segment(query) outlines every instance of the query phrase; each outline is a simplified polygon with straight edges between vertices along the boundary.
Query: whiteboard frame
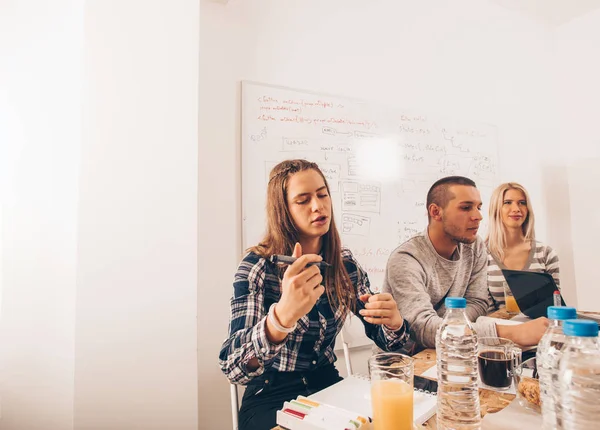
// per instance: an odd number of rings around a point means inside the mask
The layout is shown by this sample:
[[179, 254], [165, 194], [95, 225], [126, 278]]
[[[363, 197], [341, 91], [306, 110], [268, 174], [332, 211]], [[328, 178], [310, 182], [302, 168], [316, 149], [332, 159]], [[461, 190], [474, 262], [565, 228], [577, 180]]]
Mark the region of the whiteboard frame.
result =
[[[239, 192], [238, 197], [239, 205], [238, 218], [240, 229], [240, 233], [238, 239], [240, 243], [240, 260], [245, 254], [247, 249], [244, 245], [243, 192], [242, 191], [244, 174], [243, 169], [244, 150], [243, 121], [244, 91], [247, 86], [251, 85], [262, 86], [282, 90], [302, 93], [314, 96], [336, 98], [350, 101], [355, 103], [367, 105], [372, 104], [388, 109], [394, 109], [410, 111], [415, 109], [413, 108], [391, 105], [384, 102], [355, 97], [298, 88], [283, 85], [269, 84], [262, 82], [250, 80], [240, 80], [239, 115], [240, 115], [239, 128], [238, 175]], [[496, 166], [496, 181], [500, 180], [502, 170], [499, 150], [501, 138], [501, 127], [488, 121], [474, 120], [466, 120], [454, 117], [427, 109], [423, 109], [425, 113], [439, 119], [444, 119], [454, 121], [476, 122], [479, 124], [494, 128], [496, 130], [493, 155], [495, 156]], [[340, 332], [346, 334], [347, 343], [350, 348], [359, 347], [375, 343], [364, 335], [358, 338], [351, 334], [347, 326], [351, 319], [358, 321], [358, 317], [351, 315], [351, 318], [346, 321]], [[340, 350], [339, 342], [336, 342], [336, 348], [333, 350]], [[489, 202], [483, 202], [484, 207], [489, 206]], [[487, 210], [484, 214], [484, 218], [488, 218]], [[248, 244], [249, 247], [254, 245]]]

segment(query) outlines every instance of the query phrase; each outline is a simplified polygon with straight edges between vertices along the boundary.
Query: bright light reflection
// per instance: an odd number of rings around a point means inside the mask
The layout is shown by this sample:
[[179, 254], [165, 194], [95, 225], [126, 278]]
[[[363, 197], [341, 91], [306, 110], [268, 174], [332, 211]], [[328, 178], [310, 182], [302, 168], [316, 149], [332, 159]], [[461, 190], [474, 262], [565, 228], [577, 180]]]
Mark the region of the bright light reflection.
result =
[[363, 142], [357, 145], [356, 151], [357, 169], [359, 176], [373, 180], [384, 182], [391, 182], [397, 180], [401, 177], [401, 170], [403, 166], [401, 158], [401, 153], [397, 140], [390, 138], [383, 138], [379, 139], [374, 139]]

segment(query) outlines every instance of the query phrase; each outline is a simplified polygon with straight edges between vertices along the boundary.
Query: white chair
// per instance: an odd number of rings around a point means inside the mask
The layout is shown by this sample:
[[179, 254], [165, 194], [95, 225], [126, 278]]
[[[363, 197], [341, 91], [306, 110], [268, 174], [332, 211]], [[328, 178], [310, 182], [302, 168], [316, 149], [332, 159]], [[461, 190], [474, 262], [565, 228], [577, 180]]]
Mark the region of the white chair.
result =
[[[234, 384], [230, 384], [231, 409], [232, 413], [232, 426], [233, 430], [238, 430], [238, 417], [239, 405], [238, 386]], [[353, 374], [348, 343], [344, 340], [343, 329], [339, 334], [343, 349], [346, 369], [348, 376]]]
[[350, 355], [348, 343], [345, 341], [343, 331], [342, 329], [339, 334], [343, 349], [346, 368], [347, 374], [349, 376], [353, 374], [352, 368], [352, 364], [350, 359]]
[[239, 409], [238, 390], [238, 386], [234, 384], [230, 384], [231, 409], [232, 413], [232, 426], [233, 430], [238, 430], [238, 413]]

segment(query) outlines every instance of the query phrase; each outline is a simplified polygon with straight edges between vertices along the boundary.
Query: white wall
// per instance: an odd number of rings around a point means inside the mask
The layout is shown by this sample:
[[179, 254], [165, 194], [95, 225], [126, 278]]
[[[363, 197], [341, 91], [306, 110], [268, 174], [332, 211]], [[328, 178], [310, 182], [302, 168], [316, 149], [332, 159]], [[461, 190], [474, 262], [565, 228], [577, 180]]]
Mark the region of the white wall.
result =
[[2, 207], [2, 300], [0, 337], [2, 430], [129, 429], [197, 429], [197, 313], [198, 97], [198, 52], [199, 6], [196, 0], [165, 1], [157, 0], [62, 0], [58, 1], [12, 0], [0, 4], [0, 164]]
[[595, 212], [590, 205], [594, 202], [587, 197], [593, 195], [593, 188], [588, 188], [586, 196], [572, 188], [581, 185], [593, 180], [595, 173], [587, 158], [600, 158], [600, 133], [595, 125], [600, 107], [600, 83], [597, 78], [600, 74], [600, 63], [597, 58], [597, 47], [600, 42], [600, 9], [555, 28], [552, 33], [554, 49], [553, 64], [540, 75], [546, 79], [549, 75], [555, 81], [552, 90], [555, 123], [548, 121], [544, 128], [556, 135], [538, 147], [542, 172], [543, 195], [545, 211], [541, 214], [547, 224], [547, 241], [557, 250], [560, 257], [561, 283], [566, 302], [583, 309], [600, 310], [595, 282], [590, 282], [595, 278], [593, 257], [596, 251], [590, 245], [599, 241], [594, 235], [600, 228], [600, 223], [595, 220]]
[[61, 0], [50, 3], [43, 1], [2, 1], [0, 12], [0, 171], [3, 210], [2, 229], [2, 305], [0, 325], [2, 429], [41, 429], [58, 430], [71, 429], [73, 418], [74, 335], [76, 282], [77, 216], [79, 160], [81, 125], [81, 98], [83, 43], [83, 2], [74, 0]]
[[598, 288], [597, 257], [597, 249], [600, 242], [600, 202], [598, 198], [600, 194], [600, 158], [592, 158], [575, 162], [568, 168], [569, 190], [570, 199], [566, 201], [572, 208], [572, 237], [578, 301], [578, 309], [599, 312], [600, 308], [600, 292]]
[[600, 111], [600, 83], [598, 79], [600, 75], [600, 60], [596, 54], [600, 37], [600, 9], [576, 19], [558, 28], [556, 32], [556, 49], [557, 91], [558, 95], [557, 102], [560, 118], [560, 156], [563, 162], [570, 162], [585, 158], [600, 157], [600, 131], [597, 126], [597, 118]]
[[574, 260], [574, 268], [578, 305], [582, 309], [600, 311], [600, 295], [597, 285], [596, 260], [597, 246], [600, 241], [600, 206], [598, 202], [598, 183], [600, 179], [598, 172], [600, 157], [600, 131], [596, 125], [600, 111], [600, 61], [597, 54], [600, 43], [600, 9], [559, 27], [556, 32], [557, 103], [560, 116], [560, 144], [556, 164], [567, 173], [568, 189], [553, 198], [563, 206], [571, 207], [571, 237]]
[[199, 8], [196, 0], [165, 1], [161, 0], [95, 0], [85, 2], [85, 89], [83, 95], [83, 132], [80, 185], [76, 330], [75, 345], [75, 394], [74, 421], [76, 430], [168, 429], [181, 430], [197, 428], [197, 324], [196, 315], [198, 256], [197, 206], [198, 202], [198, 51]]
[[[553, 41], [549, 29], [488, 2], [472, 1], [430, 3], [392, 0], [369, 2], [354, 0], [288, 0], [245, 0], [223, 5], [201, 2], [200, 149], [200, 193], [210, 195], [213, 209], [200, 212], [200, 235], [207, 240], [200, 248], [200, 270], [205, 283], [200, 283], [199, 336], [205, 349], [199, 370], [201, 380], [210, 382], [213, 390], [200, 394], [200, 416], [211, 417], [207, 424], [212, 428], [226, 428], [228, 412], [227, 383], [214, 364], [222, 341], [226, 335], [232, 278], [240, 256], [239, 159], [239, 82], [244, 79], [365, 99], [449, 116], [490, 122], [498, 125], [501, 132], [501, 179], [522, 181], [531, 192], [539, 217], [539, 237], [545, 239], [546, 226], [540, 157], [545, 144], [556, 141], [553, 87], [553, 76], [546, 71], [553, 68]], [[214, 187], [215, 177], [219, 180], [217, 192]], [[210, 307], [205, 303], [210, 296]]]

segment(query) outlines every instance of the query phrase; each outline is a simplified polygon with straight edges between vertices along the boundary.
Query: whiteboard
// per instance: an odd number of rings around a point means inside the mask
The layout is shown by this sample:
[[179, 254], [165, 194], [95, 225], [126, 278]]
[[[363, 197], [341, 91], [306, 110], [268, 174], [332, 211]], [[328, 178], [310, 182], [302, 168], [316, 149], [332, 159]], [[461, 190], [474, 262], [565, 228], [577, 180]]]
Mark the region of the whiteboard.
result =
[[[365, 101], [249, 82], [242, 82], [242, 245], [245, 249], [258, 243], [264, 234], [266, 223], [265, 209], [266, 189], [270, 169], [284, 159], [303, 158], [317, 163], [327, 178], [330, 187], [335, 219], [344, 246], [350, 249], [368, 275], [374, 292], [381, 290], [388, 256], [400, 244], [427, 226], [426, 193], [434, 181], [447, 175], [461, 175], [469, 177], [477, 183], [486, 213], [491, 192], [498, 182], [498, 130], [494, 125], [433, 116], [423, 112], [391, 107]], [[479, 233], [483, 236], [487, 228], [485, 218]]]

